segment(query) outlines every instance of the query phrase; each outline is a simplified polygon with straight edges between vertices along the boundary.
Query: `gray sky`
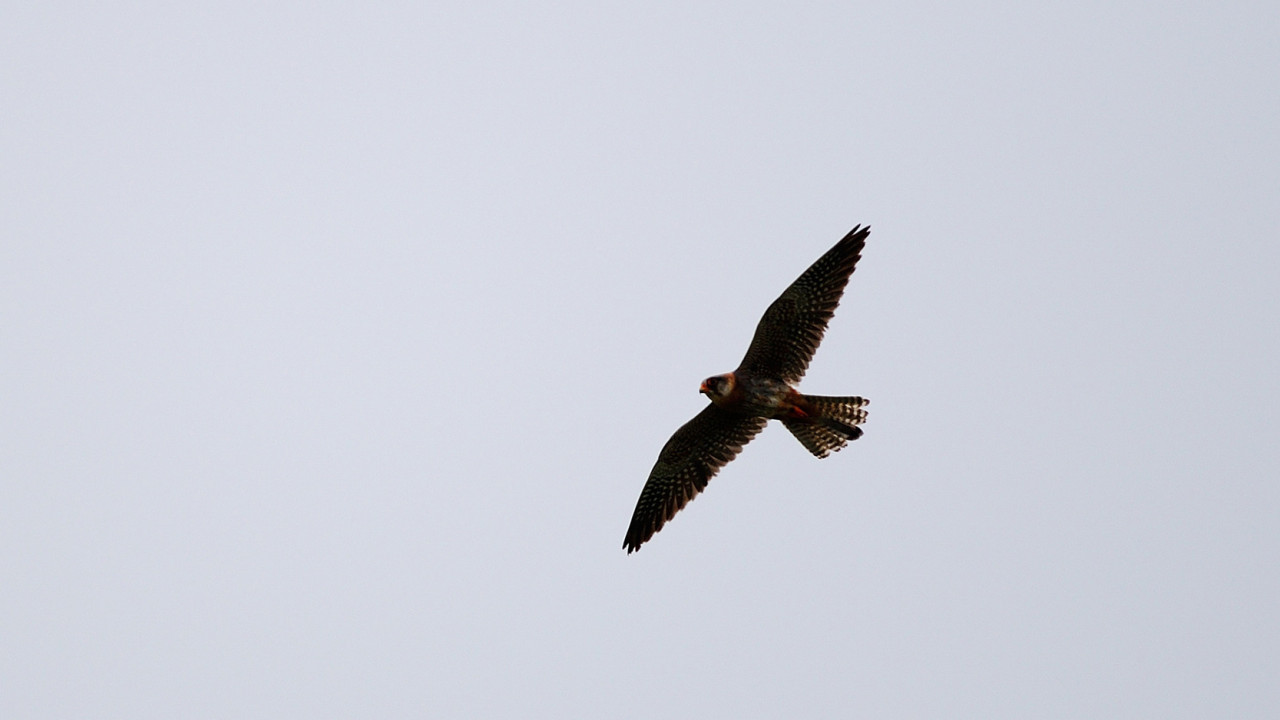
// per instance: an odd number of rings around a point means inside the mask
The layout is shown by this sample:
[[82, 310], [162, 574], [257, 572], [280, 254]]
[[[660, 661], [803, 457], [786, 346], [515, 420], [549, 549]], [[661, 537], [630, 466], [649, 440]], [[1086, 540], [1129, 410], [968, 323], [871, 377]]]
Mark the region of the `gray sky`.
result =
[[[135, 7], [25, 2], [0, 11], [0, 364], [0, 716], [8, 718], [661, 717], [1275, 718], [1280, 708], [1280, 131], [1280, 7], [1273, 3], [1106, 4], [899, 3], [862, 6], [703, 4], [408, 4], [357, 8], [289, 2]], [[662, 443], [704, 404], [698, 381], [736, 366], [763, 309], [806, 267], [856, 223], [874, 228], [865, 253], [802, 389], [872, 398], [865, 438], [819, 462], [775, 423], [636, 556], [620, 548], [632, 508]]]

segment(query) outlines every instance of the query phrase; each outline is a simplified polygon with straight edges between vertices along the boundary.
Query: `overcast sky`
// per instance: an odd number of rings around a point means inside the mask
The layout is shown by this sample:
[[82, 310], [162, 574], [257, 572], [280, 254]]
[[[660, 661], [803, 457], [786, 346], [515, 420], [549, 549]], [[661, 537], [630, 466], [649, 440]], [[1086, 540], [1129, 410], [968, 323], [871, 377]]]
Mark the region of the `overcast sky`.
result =
[[[756, 4], [430, 3], [342, 5], [286, 2], [190, 4], [9, 3], [0, 14], [0, 710], [4, 718], [1136, 718], [1280, 716], [1280, 6], [1273, 2]], [[705, 404], [698, 382], [737, 365], [765, 306], [856, 223], [873, 227], [866, 250], [802, 389], [871, 398], [865, 437], [819, 462], [775, 422], [637, 555], [621, 549], [633, 506], [663, 442]]]

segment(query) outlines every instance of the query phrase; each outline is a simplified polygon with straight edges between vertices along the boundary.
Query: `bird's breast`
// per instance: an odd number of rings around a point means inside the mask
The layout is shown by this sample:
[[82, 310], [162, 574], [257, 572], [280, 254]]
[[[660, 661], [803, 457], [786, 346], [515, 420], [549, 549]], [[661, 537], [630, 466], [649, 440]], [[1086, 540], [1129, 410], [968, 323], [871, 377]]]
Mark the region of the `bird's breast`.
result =
[[796, 417], [805, 415], [800, 405], [803, 401], [803, 396], [793, 388], [783, 382], [766, 379], [758, 379], [740, 383], [741, 392], [739, 402], [743, 410], [755, 415], [770, 418]]

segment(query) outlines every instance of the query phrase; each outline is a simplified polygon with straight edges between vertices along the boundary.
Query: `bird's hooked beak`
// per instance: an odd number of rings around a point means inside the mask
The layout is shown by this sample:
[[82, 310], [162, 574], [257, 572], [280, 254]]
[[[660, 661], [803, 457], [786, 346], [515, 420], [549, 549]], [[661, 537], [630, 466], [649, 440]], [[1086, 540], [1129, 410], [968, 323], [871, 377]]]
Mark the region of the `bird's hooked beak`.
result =
[[709, 394], [709, 388], [705, 379], [700, 385], [699, 392], [703, 394]]

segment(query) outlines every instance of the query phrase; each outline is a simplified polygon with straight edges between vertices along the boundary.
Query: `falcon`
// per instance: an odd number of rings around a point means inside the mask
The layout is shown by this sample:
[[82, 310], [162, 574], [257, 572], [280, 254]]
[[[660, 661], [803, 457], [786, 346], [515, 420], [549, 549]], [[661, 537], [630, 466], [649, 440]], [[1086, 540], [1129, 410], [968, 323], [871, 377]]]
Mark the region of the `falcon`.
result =
[[809, 452], [821, 459], [861, 436], [869, 400], [854, 396], [835, 397], [801, 394], [794, 386], [802, 379], [841, 298], [869, 234], [869, 227], [857, 226], [813, 264], [766, 309], [742, 362], [734, 371], [704, 379], [699, 390], [711, 401], [700, 413], [676, 431], [663, 448], [639, 497], [623, 546], [629, 554], [637, 550], [679, 512], [772, 419], [780, 420]]

